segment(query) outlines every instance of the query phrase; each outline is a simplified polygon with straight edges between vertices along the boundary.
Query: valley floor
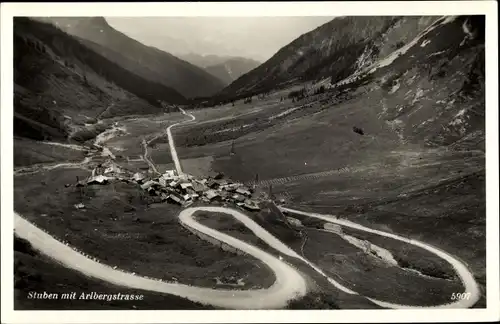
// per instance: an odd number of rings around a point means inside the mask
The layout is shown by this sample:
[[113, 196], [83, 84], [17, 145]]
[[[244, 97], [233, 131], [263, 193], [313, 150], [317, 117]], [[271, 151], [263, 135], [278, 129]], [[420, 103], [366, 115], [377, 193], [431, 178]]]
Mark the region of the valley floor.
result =
[[[313, 112], [280, 100], [279, 94], [249, 108], [246, 104], [195, 111], [196, 123], [176, 127], [173, 131], [181, 164], [185, 172], [200, 177], [222, 172], [228, 177], [254, 185], [257, 193], [272, 194], [285, 206], [306, 211], [329, 214], [373, 228], [429, 243], [456, 256], [468, 266], [482, 289], [475, 307], [485, 307], [485, 191], [484, 152], [447, 150], [403, 144], [385, 130], [371, 136], [346, 135], [348, 139], [340, 139], [342, 131], [330, 128], [321, 102], [310, 102]], [[258, 259], [222, 250], [204, 241], [181, 226], [177, 218], [181, 208], [169, 204], [153, 202], [136, 186], [124, 183], [78, 188], [72, 184], [89, 175], [93, 166], [109, 158], [104, 154], [64, 145], [39, 144], [25, 140], [15, 140], [19, 166], [24, 168], [15, 178], [14, 202], [16, 212], [43, 230], [103, 263], [144, 276], [203, 287], [236, 289], [222, 282], [228, 278], [242, 283], [237, 289], [269, 288], [276, 279], [271, 270]], [[302, 298], [289, 304], [289, 308], [378, 308], [377, 303], [363, 297], [395, 304], [422, 306], [432, 306], [450, 303], [451, 294], [462, 292], [463, 287], [453, 268], [445, 261], [415, 246], [360, 231], [344, 229], [346, 234], [387, 250], [398, 261], [396, 266], [353, 245], [337, 234], [325, 232], [322, 224], [307, 224], [308, 217], [295, 215], [305, 226], [293, 227], [269, 209], [258, 212], [245, 212], [249, 217], [290, 248], [297, 257], [283, 255], [238, 221], [223, 213], [204, 212], [195, 215], [200, 223], [256, 246], [276, 257], [282, 257], [300, 273], [310, 288]], [[115, 158], [115, 163], [132, 171], [148, 172], [153, 164], [159, 173], [175, 168], [165, 132], [167, 126], [186, 119], [181, 113], [174, 113], [152, 118], [123, 118], [117, 121], [121, 131], [102, 138], [102, 143]], [[20, 309], [56, 309], [56, 303], [26, 300], [27, 291], [59, 287], [59, 291], [122, 291], [117, 287], [87, 278], [76, 272], [63, 268], [40, 254], [16, 249], [16, 307]], [[142, 291], [150, 302], [108, 304], [109, 308], [132, 309], [192, 309], [204, 306], [170, 295], [172, 303], [160, 306], [163, 294]], [[249, 121], [270, 120], [271, 125], [246, 133], [245, 126]], [[358, 293], [354, 295], [336, 288], [327, 277]], [[101, 309], [97, 303], [77, 303], [74, 308]], [[208, 143], [189, 144], [190, 138], [199, 138], [199, 134], [206, 134]], [[325, 276], [304, 263], [301, 257], [316, 265]], [[219, 138], [210, 136], [215, 130], [230, 134]], [[298, 114], [284, 123], [278, 119], [289, 114]], [[316, 140], [324, 137], [327, 128], [332, 131], [322, 144]], [[77, 203], [84, 203], [85, 209], [74, 208]], [[235, 154], [229, 154], [234, 140]], [[77, 165], [56, 166], [63, 162]]]

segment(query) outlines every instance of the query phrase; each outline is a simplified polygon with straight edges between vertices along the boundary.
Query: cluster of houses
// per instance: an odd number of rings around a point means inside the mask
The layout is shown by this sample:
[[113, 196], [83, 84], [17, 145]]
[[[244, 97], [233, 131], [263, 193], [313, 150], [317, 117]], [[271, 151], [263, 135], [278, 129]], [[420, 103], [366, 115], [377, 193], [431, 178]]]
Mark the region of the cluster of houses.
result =
[[160, 197], [162, 201], [178, 204], [186, 207], [192, 204], [196, 201], [200, 201], [205, 203], [220, 202], [233, 203], [241, 208], [252, 211], [258, 211], [260, 208], [257, 200], [253, 198], [253, 190], [240, 183], [225, 179], [220, 175], [214, 178], [210, 177], [201, 179], [197, 179], [193, 176], [185, 173], [179, 175], [175, 170], [168, 170], [159, 176], [153, 177], [149, 175], [138, 172], [133, 174], [122, 169], [110, 161], [106, 163], [100, 164], [92, 171], [92, 175], [88, 178], [82, 181], [78, 181], [77, 186], [81, 186], [91, 184], [105, 184], [112, 181], [136, 182], [143, 190], [147, 191], [150, 195]]
[[154, 179], [146, 180], [145, 176], [139, 173], [134, 174], [134, 178], [140, 184], [142, 189], [147, 191], [152, 195], [160, 196], [163, 200], [178, 204], [186, 207], [197, 201], [201, 201], [206, 203], [210, 203], [215, 201], [233, 203], [247, 210], [259, 210], [258, 202], [252, 199], [252, 190], [239, 183], [233, 182], [226, 179], [219, 179], [211, 178], [197, 179], [191, 175], [187, 174], [178, 175], [175, 170], [168, 170], [159, 177]]

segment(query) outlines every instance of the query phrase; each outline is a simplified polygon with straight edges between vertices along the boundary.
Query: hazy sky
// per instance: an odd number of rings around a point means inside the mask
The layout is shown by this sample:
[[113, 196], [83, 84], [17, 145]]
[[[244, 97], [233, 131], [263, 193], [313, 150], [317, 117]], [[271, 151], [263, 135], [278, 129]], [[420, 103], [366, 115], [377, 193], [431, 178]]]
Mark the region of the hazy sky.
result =
[[236, 56], [242, 56], [263, 61], [268, 59], [282, 47], [301, 35], [333, 19], [333, 17], [317, 17], [312, 16], [308, 17], [105, 17], [109, 24], [116, 29], [148, 45], [157, 47], [173, 54], [186, 54], [190, 52], [201, 54], [210, 54]]

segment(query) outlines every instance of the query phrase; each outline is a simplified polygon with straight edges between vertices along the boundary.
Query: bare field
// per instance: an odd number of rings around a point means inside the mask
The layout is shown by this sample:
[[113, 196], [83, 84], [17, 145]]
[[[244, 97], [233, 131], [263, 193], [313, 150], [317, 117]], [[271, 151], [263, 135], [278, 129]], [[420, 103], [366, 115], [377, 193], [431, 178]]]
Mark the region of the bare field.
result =
[[203, 157], [191, 159], [186, 159], [181, 161], [182, 166], [184, 171], [196, 177], [204, 178], [208, 175], [214, 175], [212, 167], [213, 158], [209, 156], [207, 157]]
[[53, 145], [28, 139], [14, 139], [14, 143], [13, 147], [14, 151], [14, 166], [25, 166], [42, 163], [67, 162], [75, 162], [83, 160], [85, 156], [85, 151], [57, 145]]
[[[373, 228], [395, 233], [431, 244], [456, 256], [468, 264], [484, 291], [486, 281], [485, 248], [485, 184], [484, 170], [468, 174], [451, 176], [440, 181], [433, 181], [431, 176], [426, 183], [423, 174], [421, 179], [415, 174], [412, 190], [409, 181], [401, 181], [402, 187], [397, 186], [391, 191], [366, 194], [361, 190], [363, 182], [370, 184], [367, 180], [350, 181], [353, 189], [345, 189], [339, 186], [339, 180], [333, 182], [323, 179], [323, 183], [330, 182], [331, 188], [340, 188], [338, 193], [329, 197], [317, 194], [321, 198], [311, 202], [306, 199], [321, 191], [321, 186], [315, 186], [314, 182], [305, 182], [302, 192], [298, 189], [290, 190], [285, 186], [273, 188], [278, 193], [282, 187], [294, 197], [298, 197], [297, 201], [292, 200], [291, 205], [298, 209], [336, 215]], [[383, 246], [392, 251], [400, 251], [402, 244], [386, 240]], [[390, 183], [391, 177], [384, 179], [370, 179], [378, 183]], [[485, 302], [484, 295], [475, 307], [481, 307]], [[417, 265], [420, 261], [410, 257], [410, 264]], [[453, 175], [453, 167], [449, 166], [447, 170]], [[446, 270], [440, 266], [437, 272]], [[305, 196], [297, 196], [296, 192], [301, 193]], [[359, 199], [349, 199], [350, 195]]]
[[367, 254], [358, 248], [345, 241], [336, 234], [312, 230], [307, 231], [308, 239], [304, 247], [304, 256], [317, 265], [335, 280], [337, 280], [348, 288], [369, 297], [388, 302], [411, 305], [428, 306], [449, 303], [452, 293], [461, 292], [462, 288], [460, 282], [426, 278], [414, 273], [405, 271], [398, 267], [392, 266], [374, 256]]
[[[33, 250], [27, 242], [16, 237], [14, 244], [14, 261], [15, 267], [14, 300], [15, 310], [58, 310], [70, 304], [72, 309], [79, 310], [161, 310], [184, 309], [215, 309], [209, 306], [199, 304], [176, 296], [131, 289], [124, 290], [123, 287], [117, 287], [95, 279], [85, 276], [78, 272], [64, 267]], [[109, 301], [80, 299], [81, 295], [92, 291], [107, 294], [131, 294], [144, 296], [142, 300], [123, 300]], [[50, 299], [29, 299], [27, 295], [30, 291], [49, 291], [61, 297], [64, 293], [76, 293], [76, 299], [72, 300]]]
[[[315, 207], [323, 207], [356, 204], [361, 204], [367, 201], [394, 199], [404, 197], [414, 191], [421, 190], [448, 180], [460, 178], [467, 175], [484, 169], [484, 155], [472, 156], [468, 153], [452, 152], [445, 152], [440, 157], [441, 152], [436, 152], [431, 156], [422, 151], [392, 152], [384, 156], [374, 157], [367, 164], [359, 163], [335, 170], [330, 173], [311, 173], [262, 182], [258, 184], [264, 189], [272, 185], [274, 193], [282, 193], [291, 198], [294, 204]], [[448, 206], [433, 206], [445, 210]], [[410, 159], [408, 155], [414, 155]]]
[[106, 145], [113, 151], [115, 151], [119, 154], [132, 158], [136, 158], [144, 153], [142, 144], [142, 140], [145, 139], [149, 140], [155, 136], [166, 132], [166, 128], [173, 123], [183, 120], [183, 116], [179, 113], [171, 113], [167, 114], [126, 118], [119, 119], [119, 123], [125, 130], [125, 134], [122, 134], [105, 142]]
[[[220, 231], [254, 245], [267, 252], [276, 256], [280, 256], [304, 275], [307, 279], [311, 287], [310, 292], [303, 298], [293, 301], [289, 304], [288, 309], [380, 309], [368, 300], [360, 296], [346, 294], [332, 286], [324, 277], [320, 275], [303, 262], [296, 259], [279, 253], [256, 236], [239, 221], [226, 214], [203, 213], [198, 213], [197, 216], [201, 223], [207, 225]], [[266, 229], [271, 231], [277, 238], [281, 240], [289, 238], [287, 230], [278, 226], [272, 221], [267, 221], [262, 217], [266, 215], [272, 217], [265, 212], [259, 213], [245, 213]], [[300, 254], [301, 239], [295, 241], [286, 243]]]
[[[359, 162], [370, 158], [375, 150], [380, 155], [392, 149], [398, 148], [400, 144], [396, 135], [391, 131], [373, 120], [377, 120], [377, 116], [360, 108], [357, 102], [348, 103], [339, 107], [317, 102], [313, 102], [302, 108], [282, 117], [269, 120], [269, 118], [308, 104], [304, 102], [300, 103], [292, 103], [288, 100], [275, 108], [264, 110], [257, 116], [253, 115], [245, 120], [234, 121], [226, 126], [216, 126], [223, 129], [234, 129], [235, 134], [213, 139], [210, 137], [210, 143], [217, 143], [211, 148], [212, 144], [195, 146], [199, 156], [209, 152], [215, 156], [214, 169], [225, 171], [230, 177], [241, 180], [253, 179], [255, 173], [259, 173], [261, 179], [265, 179], [341, 168], [355, 161]], [[180, 157], [194, 157], [193, 150], [186, 148], [182, 139], [184, 131], [191, 141], [193, 132], [203, 134], [213, 133], [214, 126], [200, 126], [186, 127], [189, 131], [180, 130], [174, 135], [182, 137], [177, 142]], [[259, 119], [269, 122], [268, 126], [260, 126], [251, 132], [241, 128], [252, 120], [259, 125]], [[365, 125], [366, 136], [361, 136], [353, 132], [351, 128], [355, 123]], [[235, 156], [229, 156], [231, 140], [235, 136]]]
[[136, 159], [132, 160], [118, 161], [116, 163], [121, 167], [129, 171], [134, 173], [137, 172], [147, 172], [149, 168], [149, 166], [147, 162], [142, 159]]
[[260, 111], [263, 107], [255, 107], [250, 104], [244, 104], [242, 100], [240, 100], [233, 105], [229, 104], [222, 106], [210, 108], [195, 110], [191, 111], [196, 118], [197, 122], [200, 123], [210, 122], [216, 120], [222, 121], [223, 120], [229, 120], [243, 115], [250, 114]]

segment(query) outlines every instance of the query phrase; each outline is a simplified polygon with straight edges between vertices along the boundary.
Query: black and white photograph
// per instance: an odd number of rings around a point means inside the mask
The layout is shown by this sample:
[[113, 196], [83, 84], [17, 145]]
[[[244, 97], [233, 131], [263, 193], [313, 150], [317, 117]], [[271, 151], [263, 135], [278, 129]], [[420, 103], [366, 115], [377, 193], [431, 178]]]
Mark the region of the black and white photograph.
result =
[[[374, 321], [378, 310], [419, 310], [417, 317], [399, 317], [400, 322], [424, 317], [432, 309], [492, 311], [498, 316], [498, 271], [498, 245], [498, 102], [487, 100], [487, 74], [498, 68], [485, 47], [493, 38], [486, 34], [490, 16], [478, 9], [457, 14], [378, 13], [328, 10], [314, 14], [271, 14], [253, 3], [254, 15], [245, 15], [245, 3], [231, 3], [234, 14], [199, 14], [186, 10], [184, 15], [152, 10], [146, 15], [109, 10], [63, 14], [55, 3], [41, 14], [12, 15], [8, 32], [2, 27], [2, 89], [5, 85], [4, 42], [10, 42], [9, 89], [2, 92], [2, 244], [2, 273], [13, 283], [8, 291], [13, 322], [18, 313], [29, 314], [35, 324], [38, 311], [54, 311], [54, 320], [76, 322], [80, 319], [56, 311], [124, 311], [141, 320], [135, 311], [197, 310], [200, 322], [214, 310], [285, 310], [292, 321], [295, 311], [325, 310], [330, 318], [339, 310], [370, 310]], [[285, 13], [289, 2], [273, 3]], [[328, 1], [315, 6], [328, 8]]]

